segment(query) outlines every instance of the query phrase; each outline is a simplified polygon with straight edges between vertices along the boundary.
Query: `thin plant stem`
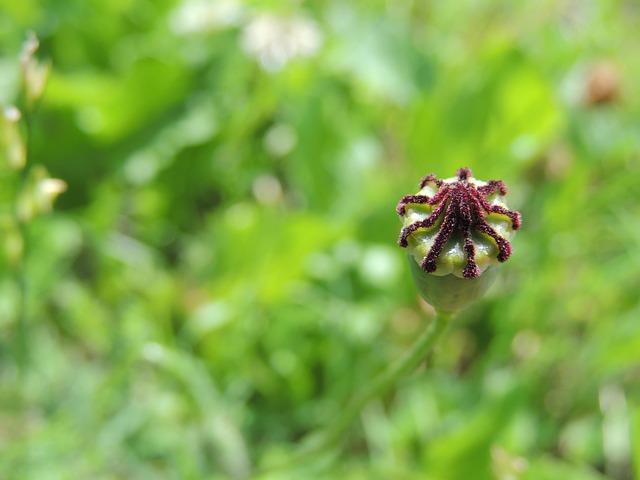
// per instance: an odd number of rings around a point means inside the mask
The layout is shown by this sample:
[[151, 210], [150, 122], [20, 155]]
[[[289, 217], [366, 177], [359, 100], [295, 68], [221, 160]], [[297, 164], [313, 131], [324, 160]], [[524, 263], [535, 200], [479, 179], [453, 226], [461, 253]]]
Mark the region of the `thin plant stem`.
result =
[[340, 441], [344, 437], [345, 433], [369, 401], [385, 394], [408, 374], [415, 370], [418, 366], [433, 349], [441, 338], [454, 314], [438, 312], [434, 320], [422, 333], [412, 346], [405, 354], [383, 371], [352, 398], [346, 407], [326, 429], [318, 433], [312, 433], [301, 449], [283, 466], [263, 473], [263, 474], [274, 473], [285, 468], [293, 468], [300, 465], [305, 461], [323, 452]]

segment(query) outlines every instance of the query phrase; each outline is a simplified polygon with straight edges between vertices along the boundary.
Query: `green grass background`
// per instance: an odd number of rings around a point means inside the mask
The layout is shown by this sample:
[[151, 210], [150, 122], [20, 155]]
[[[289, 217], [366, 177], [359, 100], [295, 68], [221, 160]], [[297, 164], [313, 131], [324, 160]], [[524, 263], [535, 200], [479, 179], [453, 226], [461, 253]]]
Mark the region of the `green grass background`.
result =
[[[451, 177], [459, 167], [470, 166], [479, 179], [502, 178], [509, 187], [510, 206], [523, 214], [523, 227], [513, 242], [514, 253], [489, 294], [458, 317], [431, 363], [366, 408], [340, 445], [296, 471], [284, 468], [269, 479], [585, 480], [638, 478], [640, 470], [640, 128], [640, 7], [636, 1], [574, 0], [348, 1], [0, 0], [0, 102], [5, 106], [17, 101], [18, 55], [28, 29], [42, 40], [38, 57], [51, 59], [54, 69], [32, 126], [29, 163], [42, 165], [69, 185], [53, 212], [28, 224], [29, 255], [23, 273], [28, 282], [28, 363], [21, 370], [17, 357], [19, 294], [5, 257], [0, 262], [0, 479], [235, 479], [287, 460], [305, 434], [330, 422], [352, 394], [411, 345], [433, 314], [417, 300], [403, 252], [395, 245], [400, 226], [393, 207], [402, 194], [413, 193], [422, 174]], [[277, 70], [268, 70], [242, 47], [249, 23], [262, 15], [310, 20], [322, 40], [314, 55], [292, 59]], [[592, 88], [599, 80], [610, 90], [598, 104]], [[3, 194], [3, 213], [14, 208]]]

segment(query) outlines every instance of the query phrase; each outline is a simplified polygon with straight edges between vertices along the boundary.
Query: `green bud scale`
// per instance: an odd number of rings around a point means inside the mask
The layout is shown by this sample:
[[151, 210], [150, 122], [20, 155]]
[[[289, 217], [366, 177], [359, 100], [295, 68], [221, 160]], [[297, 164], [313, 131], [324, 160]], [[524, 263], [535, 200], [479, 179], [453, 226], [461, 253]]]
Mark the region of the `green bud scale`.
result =
[[404, 224], [397, 243], [407, 249], [412, 273], [421, 295], [438, 310], [453, 312], [465, 307], [484, 294], [495, 277], [495, 268], [510, 257], [512, 250], [509, 242], [521, 225], [521, 217], [519, 213], [508, 209], [504, 200], [508, 190], [501, 180], [485, 182], [474, 179], [470, 168], [460, 168], [454, 178], [439, 180], [432, 174], [425, 176], [419, 184], [420, 191], [416, 194], [403, 196], [397, 206], [397, 212]]

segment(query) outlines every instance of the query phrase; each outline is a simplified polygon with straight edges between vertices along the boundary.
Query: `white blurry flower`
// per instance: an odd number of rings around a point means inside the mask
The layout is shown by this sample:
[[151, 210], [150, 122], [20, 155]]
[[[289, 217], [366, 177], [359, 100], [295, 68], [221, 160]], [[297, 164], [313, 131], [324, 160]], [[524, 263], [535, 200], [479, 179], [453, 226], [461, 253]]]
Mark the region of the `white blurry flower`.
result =
[[187, 0], [178, 7], [172, 14], [170, 18], [170, 26], [175, 33], [179, 35], [185, 35], [209, 32], [238, 25], [241, 21], [244, 13], [244, 10], [237, 0]]
[[242, 33], [242, 46], [245, 51], [259, 61], [263, 68], [269, 71], [276, 71], [281, 69], [291, 60], [297, 57], [301, 58], [313, 56], [321, 47], [323, 39], [322, 34], [314, 21], [300, 17], [283, 18], [270, 14], [263, 14], [255, 18], [247, 24]]

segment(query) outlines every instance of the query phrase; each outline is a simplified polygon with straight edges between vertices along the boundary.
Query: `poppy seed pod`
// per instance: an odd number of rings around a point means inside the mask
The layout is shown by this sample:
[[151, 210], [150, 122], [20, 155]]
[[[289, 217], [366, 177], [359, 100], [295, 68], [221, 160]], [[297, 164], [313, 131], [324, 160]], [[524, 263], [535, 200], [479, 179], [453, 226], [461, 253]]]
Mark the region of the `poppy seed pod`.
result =
[[419, 184], [420, 191], [416, 194], [403, 196], [396, 209], [404, 224], [397, 243], [407, 250], [412, 275], [420, 293], [434, 308], [444, 312], [456, 312], [472, 303], [483, 295], [496, 277], [497, 266], [508, 259], [512, 252], [509, 242], [521, 225], [521, 217], [519, 213], [508, 209], [504, 201], [508, 189], [501, 180], [485, 182], [474, 179], [470, 168], [460, 168], [454, 178], [439, 180], [432, 174], [425, 176]]

